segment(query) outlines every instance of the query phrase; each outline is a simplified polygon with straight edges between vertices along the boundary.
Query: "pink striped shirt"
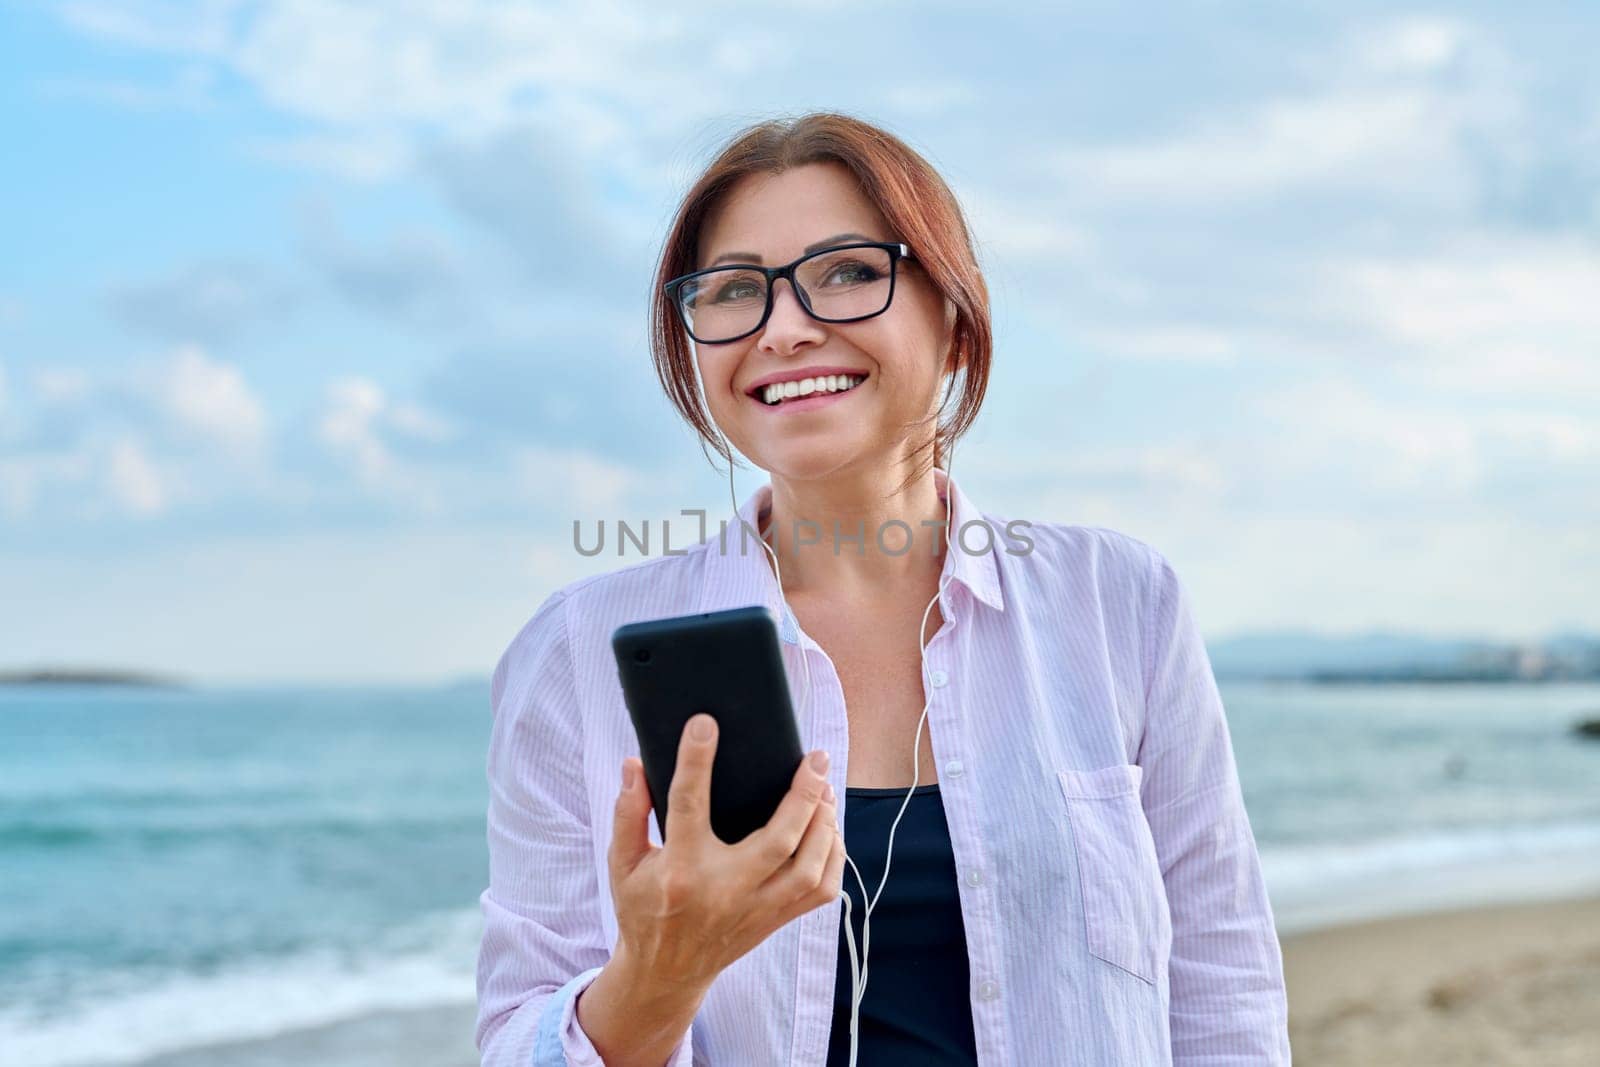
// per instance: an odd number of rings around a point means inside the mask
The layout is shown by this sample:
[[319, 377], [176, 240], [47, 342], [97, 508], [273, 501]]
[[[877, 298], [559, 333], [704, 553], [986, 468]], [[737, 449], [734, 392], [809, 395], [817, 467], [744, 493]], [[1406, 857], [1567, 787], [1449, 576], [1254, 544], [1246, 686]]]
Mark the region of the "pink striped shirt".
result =
[[[1164, 557], [1138, 539], [1103, 528], [1034, 521], [1007, 534], [1007, 519], [975, 510], [957, 483], [936, 472], [940, 492], [953, 487], [952, 538], [975, 518], [990, 524], [994, 548], [983, 554], [981, 529], [946, 547], [943, 625], [926, 646], [933, 695], [926, 719], [955, 860], [970, 966], [970, 1000], [979, 1061], [982, 1065], [1289, 1064], [1281, 954], [1237, 777], [1224, 710], [1185, 586]], [[514, 638], [494, 669], [488, 757], [490, 878], [480, 900], [485, 926], [478, 962], [476, 1039], [486, 1067], [603, 1064], [574, 1014], [576, 998], [604, 966], [618, 937], [606, 862], [622, 758], [639, 752], [610, 649], [611, 631], [624, 622], [755, 604], [767, 604], [778, 619], [803, 747], [828, 749], [842, 827], [850, 753], [844, 693], [829, 656], [788, 615], [764, 550], [729, 520], [723, 552], [714, 518], [701, 544], [570, 583], [550, 596]], [[842, 902], [837, 900], [786, 925], [718, 976], [668, 1063], [672, 1066], [824, 1065], [832, 1021]], [[755, 527], [772, 500], [768, 483], [748, 498], [738, 514]], [[799, 706], [801, 656], [810, 657], [812, 698]], [[874, 888], [882, 870], [862, 872]]]

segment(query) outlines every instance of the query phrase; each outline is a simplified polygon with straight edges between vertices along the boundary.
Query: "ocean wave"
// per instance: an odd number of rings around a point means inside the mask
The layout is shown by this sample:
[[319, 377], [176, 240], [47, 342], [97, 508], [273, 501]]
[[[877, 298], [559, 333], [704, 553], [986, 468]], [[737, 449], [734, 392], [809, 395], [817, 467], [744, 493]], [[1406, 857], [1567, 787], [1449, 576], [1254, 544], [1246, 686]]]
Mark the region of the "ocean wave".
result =
[[0, 1013], [0, 1049], [6, 1049], [7, 1061], [45, 1067], [122, 1063], [219, 1042], [263, 1038], [288, 1031], [359, 1017], [370, 1012], [472, 1002], [475, 996], [474, 968], [482, 921], [477, 908], [427, 916], [391, 931], [369, 950], [356, 954], [332, 950], [307, 951], [283, 959], [239, 961], [211, 974], [175, 973], [153, 981], [147, 972], [103, 973], [70, 1002], [9, 1003]]
[[483, 824], [481, 812], [454, 816], [399, 816], [379, 811], [333, 815], [322, 812], [299, 815], [273, 815], [256, 812], [206, 812], [170, 813], [156, 818], [149, 815], [78, 818], [30, 818], [0, 822], [0, 852], [11, 854], [24, 849], [64, 849], [112, 843], [162, 847], [215, 839], [262, 840], [289, 834], [299, 839], [315, 836], [366, 840], [377, 834], [400, 834], [409, 837], [438, 834], [454, 836], [471, 833]]
[[1565, 895], [1600, 889], [1600, 823], [1586, 821], [1507, 825], [1405, 835], [1358, 842], [1261, 847], [1262, 870], [1281, 929], [1302, 929], [1332, 923], [1426, 910]]
[[186, 787], [133, 781], [84, 783], [71, 781], [38, 783], [31, 786], [0, 788], [0, 810], [47, 804], [102, 805], [120, 807], [157, 807], [188, 806], [219, 802], [244, 803], [270, 803], [291, 800], [303, 795], [304, 785], [285, 775], [276, 783], [252, 784], [220, 776], [199, 780]]

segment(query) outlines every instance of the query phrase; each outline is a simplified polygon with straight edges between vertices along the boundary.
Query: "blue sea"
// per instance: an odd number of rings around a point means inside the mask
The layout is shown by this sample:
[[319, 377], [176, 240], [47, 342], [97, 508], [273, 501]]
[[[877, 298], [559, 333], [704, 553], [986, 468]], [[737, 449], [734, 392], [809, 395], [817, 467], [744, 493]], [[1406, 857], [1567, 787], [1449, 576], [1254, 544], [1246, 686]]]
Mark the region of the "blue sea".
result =
[[[479, 924], [477, 897], [486, 883], [484, 755], [490, 720], [485, 682], [433, 689], [0, 687], [0, 1061], [37, 1067], [128, 1062], [156, 1053], [257, 1036], [392, 1009], [471, 1003]], [[1600, 711], [1600, 685], [1329, 686], [1223, 681], [1222, 687], [1246, 799], [1280, 925], [1285, 931], [1350, 918], [1458, 904], [1600, 891], [1600, 743], [1576, 738], [1571, 723]]]

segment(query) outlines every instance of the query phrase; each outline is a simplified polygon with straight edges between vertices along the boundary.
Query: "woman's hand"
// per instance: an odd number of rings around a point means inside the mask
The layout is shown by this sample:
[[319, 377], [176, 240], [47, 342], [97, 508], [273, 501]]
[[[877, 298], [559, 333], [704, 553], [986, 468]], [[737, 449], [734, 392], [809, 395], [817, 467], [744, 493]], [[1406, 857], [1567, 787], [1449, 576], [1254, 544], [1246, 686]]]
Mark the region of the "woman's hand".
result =
[[[641, 762], [632, 756], [624, 759], [624, 773], [632, 773], [632, 786], [619, 792], [609, 859], [611, 890], [619, 926], [618, 954], [627, 953], [629, 967], [660, 982], [703, 994], [722, 970], [795, 918], [832, 901], [841, 891], [845, 849], [836, 819], [836, 798], [825, 778], [828, 754], [818, 749], [802, 762], [783, 801], [767, 824], [732, 846], [717, 838], [710, 824], [710, 781], [718, 730], [714, 718], [703, 712], [691, 718], [683, 732], [669, 794], [663, 847], [648, 841], [648, 819], [652, 805]], [[706, 739], [697, 739], [695, 728], [709, 726]]]

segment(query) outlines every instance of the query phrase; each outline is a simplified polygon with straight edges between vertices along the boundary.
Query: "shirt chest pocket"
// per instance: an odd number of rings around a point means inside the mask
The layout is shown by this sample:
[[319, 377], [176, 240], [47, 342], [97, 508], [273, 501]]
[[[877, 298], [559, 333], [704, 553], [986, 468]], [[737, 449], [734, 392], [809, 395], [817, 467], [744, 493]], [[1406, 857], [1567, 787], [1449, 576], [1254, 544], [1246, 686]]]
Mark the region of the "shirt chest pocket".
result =
[[1153, 839], [1140, 802], [1141, 766], [1120, 764], [1089, 771], [1058, 770], [1058, 777], [1070, 822], [1090, 954], [1153, 984], [1171, 956], [1171, 918]]

